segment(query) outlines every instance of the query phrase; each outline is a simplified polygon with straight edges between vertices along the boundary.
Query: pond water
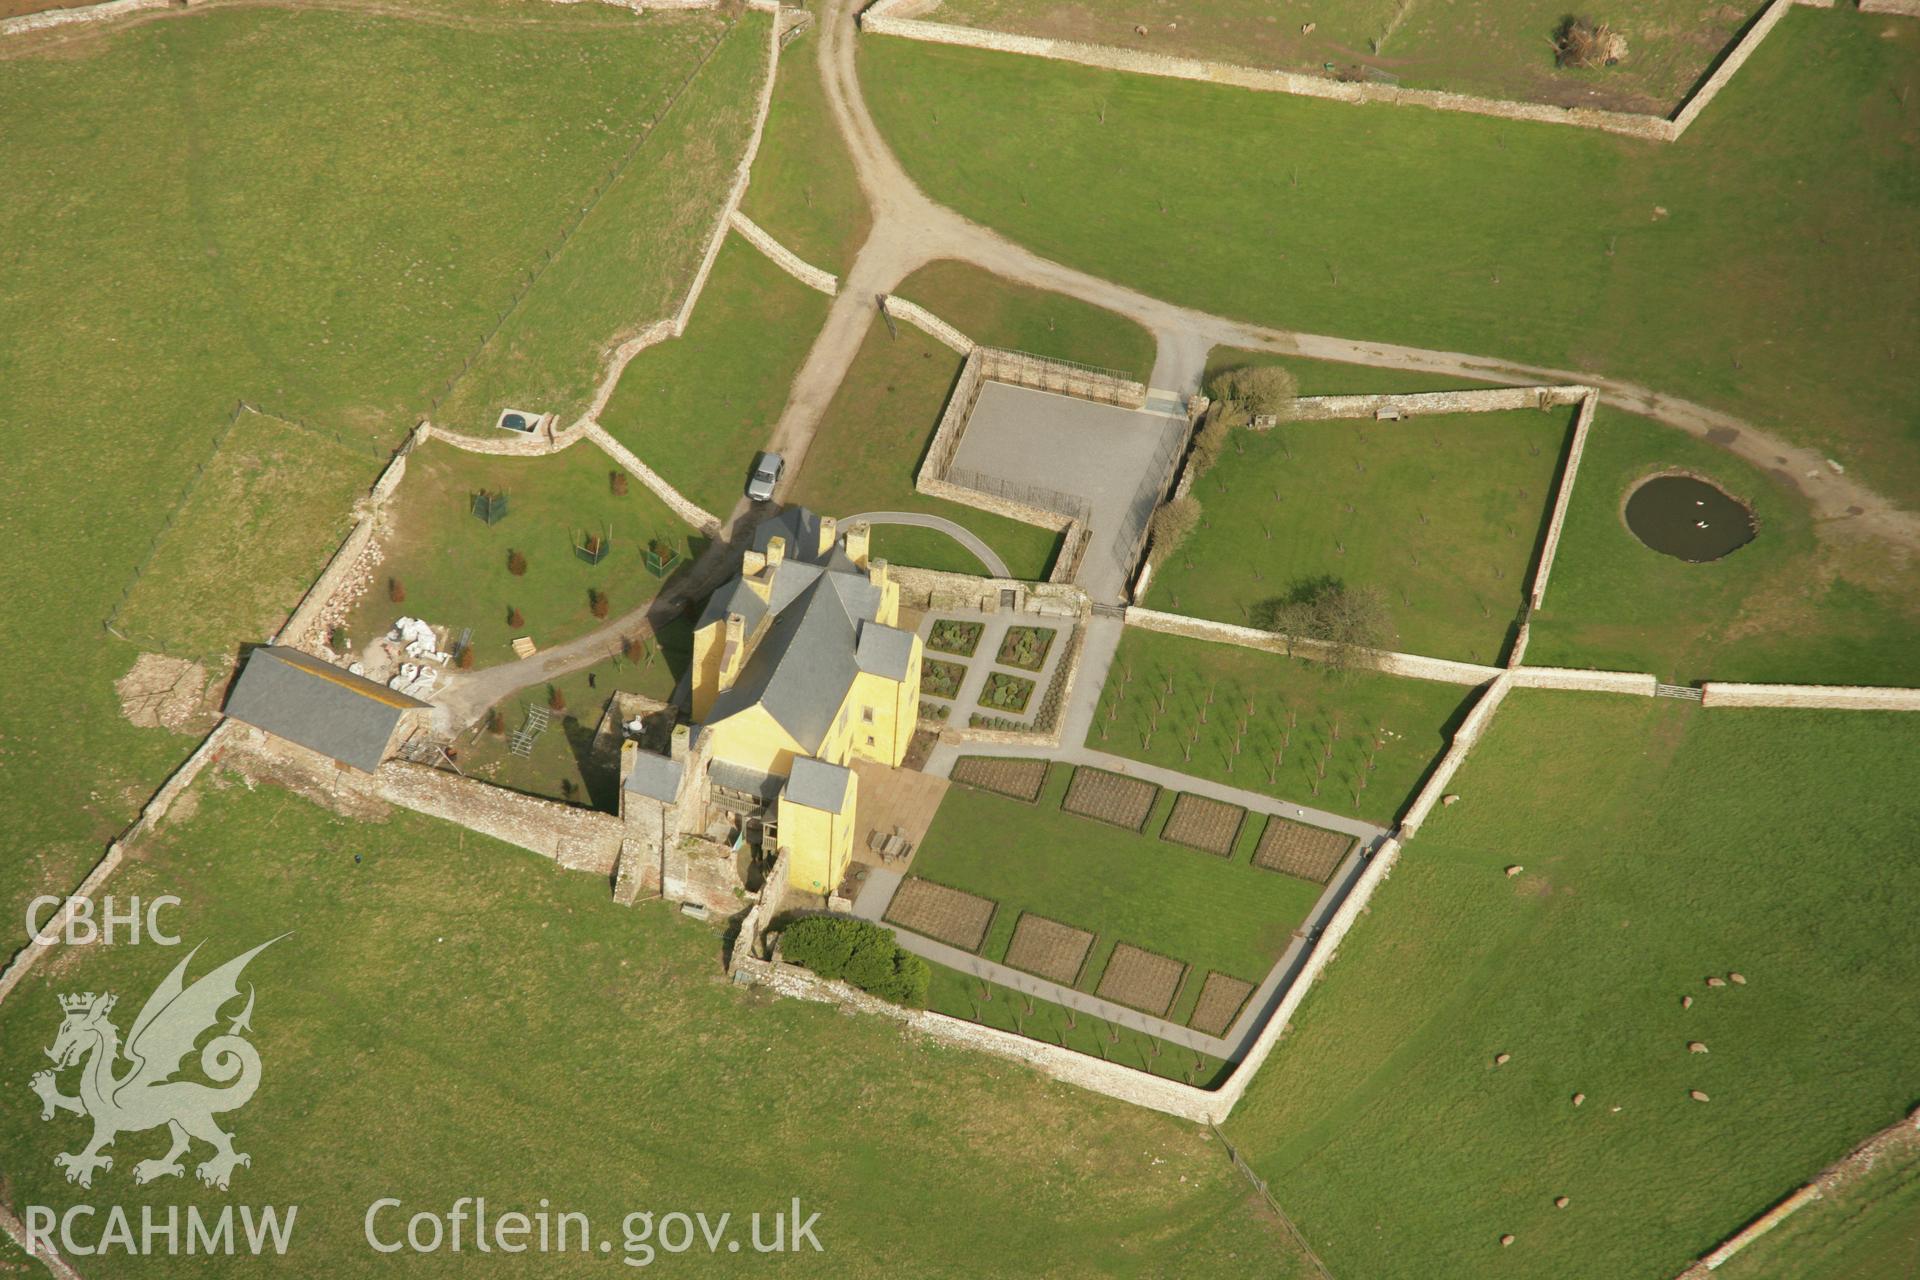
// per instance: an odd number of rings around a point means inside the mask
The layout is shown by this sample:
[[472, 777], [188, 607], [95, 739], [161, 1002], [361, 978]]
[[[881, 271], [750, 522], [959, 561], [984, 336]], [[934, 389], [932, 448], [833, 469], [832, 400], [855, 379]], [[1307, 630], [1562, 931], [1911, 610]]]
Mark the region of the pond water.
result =
[[1651, 549], [1695, 563], [1717, 560], [1753, 540], [1757, 534], [1749, 508], [1710, 482], [1688, 475], [1664, 475], [1646, 481], [1631, 493], [1625, 507], [1625, 520], [1630, 530]]

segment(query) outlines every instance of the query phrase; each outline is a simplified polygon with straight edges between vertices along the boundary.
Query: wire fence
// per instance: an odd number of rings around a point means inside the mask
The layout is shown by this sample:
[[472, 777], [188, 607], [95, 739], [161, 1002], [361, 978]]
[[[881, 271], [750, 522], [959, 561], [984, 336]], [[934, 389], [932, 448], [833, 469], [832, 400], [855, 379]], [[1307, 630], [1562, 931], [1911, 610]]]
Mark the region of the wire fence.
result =
[[997, 348], [986, 351], [986, 377], [1044, 391], [1056, 392], [1110, 404], [1128, 404], [1144, 391], [1141, 384], [1120, 371], [1023, 351]]
[[1267, 1206], [1277, 1217], [1302, 1253], [1323, 1280], [1333, 1280], [1332, 1274], [1314, 1251], [1272, 1194], [1268, 1184], [1245, 1160], [1217, 1126], [1209, 1122], [1208, 1126], [1214, 1137], [1220, 1142], [1233, 1166], [1257, 1191]]
[[1033, 507], [1085, 523], [1091, 519], [1090, 505], [1085, 498], [1045, 486], [1009, 480], [980, 472], [971, 468], [949, 466], [944, 479], [957, 486]]
[[1170, 431], [1165, 435], [1116, 529], [1110, 550], [1115, 562], [1120, 565], [1124, 580], [1129, 582], [1150, 534], [1152, 516], [1174, 478], [1173, 471], [1187, 438], [1186, 431]]

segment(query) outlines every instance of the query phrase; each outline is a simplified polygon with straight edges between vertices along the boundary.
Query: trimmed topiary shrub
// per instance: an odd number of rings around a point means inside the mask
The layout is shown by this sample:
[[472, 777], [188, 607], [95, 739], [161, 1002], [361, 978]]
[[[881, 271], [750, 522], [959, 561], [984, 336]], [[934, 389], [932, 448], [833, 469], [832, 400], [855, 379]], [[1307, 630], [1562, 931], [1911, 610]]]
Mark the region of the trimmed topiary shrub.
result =
[[826, 978], [840, 978], [873, 995], [914, 1009], [925, 1006], [931, 973], [925, 960], [901, 948], [890, 930], [868, 921], [834, 915], [801, 918], [783, 930], [780, 945], [783, 959], [799, 964]]

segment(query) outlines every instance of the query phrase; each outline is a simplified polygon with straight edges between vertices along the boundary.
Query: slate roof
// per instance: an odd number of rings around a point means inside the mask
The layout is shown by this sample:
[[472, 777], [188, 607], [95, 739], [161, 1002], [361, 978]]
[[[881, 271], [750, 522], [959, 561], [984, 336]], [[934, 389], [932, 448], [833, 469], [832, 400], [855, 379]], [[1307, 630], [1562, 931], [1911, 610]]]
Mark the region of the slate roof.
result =
[[376, 771], [399, 721], [409, 710], [425, 707], [424, 703], [288, 646], [268, 646], [253, 650], [226, 703], [226, 715], [366, 772]]
[[786, 540], [785, 561], [823, 566], [844, 572], [863, 572], [835, 541], [824, 554], [818, 550], [821, 539], [822, 517], [804, 506], [795, 506], [764, 520], [754, 529], [753, 550], [764, 553], [772, 537], [778, 534]]
[[761, 706], [790, 734], [803, 751], [812, 754], [820, 749], [860, 667], [855, 659], [861, 623], [872, 623], [882, 594], [864, 575], [816, 571], [811, 582], [786, 606], [778, 610], [766, 633], [753, 649], [734, 684], [717, 698], [708, 719], [716, 722], [755, 705]]
[[676, 799], [684, 771], [684, 763], [650, 751], [636, 750], [633, 767], [624, 784], [624, 789], [669, 804]]
[[806, 807], [835, 814], [841, 814], [852, 791], [853, 774], [846, 768], [808, 757], [795, 757], [785, 793], [789, 800]]
[[859, 671], [894, 680], [906, 679], [912, 651], [913, 633], [867, 620], [860, 625], [855, 655]]
[[708, 778], [714, 785], [756, 796], [763, 801], [770, 803], [776, 799], [785, 781], [782, 777], [716, 758], [708, 765]]

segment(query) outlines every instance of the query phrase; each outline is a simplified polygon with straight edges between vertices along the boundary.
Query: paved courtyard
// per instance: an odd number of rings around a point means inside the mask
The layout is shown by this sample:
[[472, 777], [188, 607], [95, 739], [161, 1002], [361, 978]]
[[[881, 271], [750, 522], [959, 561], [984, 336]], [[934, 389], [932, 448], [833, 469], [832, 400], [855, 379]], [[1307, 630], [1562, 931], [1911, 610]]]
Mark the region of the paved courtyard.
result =
[[1176, 461], [1175, 454], [1186, 425], [1184, 418], [1146, 410], [1131, 410], [988, 380], [982, 386], [953, 459], [953, 466], [1006, 484], [1014, 496], [1023, 484], [1053, 489], [1083, 499], [1090, 505], [1091, 538], [1076, 581], [1099, 603], [1119, 603], [1124, 597], [1130, 554]]

